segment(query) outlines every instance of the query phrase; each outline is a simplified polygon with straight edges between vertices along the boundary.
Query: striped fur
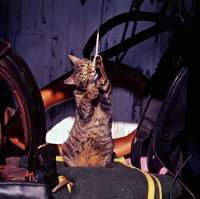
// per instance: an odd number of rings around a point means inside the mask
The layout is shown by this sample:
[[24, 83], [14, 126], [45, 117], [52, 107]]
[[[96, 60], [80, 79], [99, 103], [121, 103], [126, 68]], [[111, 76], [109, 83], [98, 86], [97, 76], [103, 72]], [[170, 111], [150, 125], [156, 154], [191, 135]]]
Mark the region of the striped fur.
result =
[[97, 56], [95, 64], [86, 59], [80, 59], [70, 55], [69, 56], [73, 63], [74, 72], [71, 77], [64, 81], [67, 84], [76, 84], [76, 89], [74, 93], [76, 104], [76, 114], [75, 121], [69, 135], [68, 139], [63, 143], [62, 150], [62, 155], [64, 160], [67, 165], [71, 167], [82, 166], [91, 166], [108, 167], [112, 167], [113, 143], [111, 131], [112, 125], [112, 115], [111, 92], [111, 85], [109, 80], [106, 75], [104, 68], [103, 62], [101, 56]]

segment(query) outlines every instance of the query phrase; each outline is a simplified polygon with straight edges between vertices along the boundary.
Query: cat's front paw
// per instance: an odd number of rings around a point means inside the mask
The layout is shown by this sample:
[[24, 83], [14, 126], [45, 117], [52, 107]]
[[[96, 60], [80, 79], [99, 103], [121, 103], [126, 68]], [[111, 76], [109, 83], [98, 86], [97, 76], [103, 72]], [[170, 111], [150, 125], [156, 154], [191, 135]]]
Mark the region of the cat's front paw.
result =
[[115, 165], [114, 164], [110, 162], [111, 163], [106, 164], [106, 168], [111, 168]]
[[96, 87], [92, 87], [94, 88], [89, 89], [86, 94], [87, 95], [87, 99], [90, 100], [96, 99], [99, 93], [98, 89]]
[[102, 66], [103, 60], [103, 58], [99, 55], [96, 56], [95, 64], [98, 69], [101, 64]]

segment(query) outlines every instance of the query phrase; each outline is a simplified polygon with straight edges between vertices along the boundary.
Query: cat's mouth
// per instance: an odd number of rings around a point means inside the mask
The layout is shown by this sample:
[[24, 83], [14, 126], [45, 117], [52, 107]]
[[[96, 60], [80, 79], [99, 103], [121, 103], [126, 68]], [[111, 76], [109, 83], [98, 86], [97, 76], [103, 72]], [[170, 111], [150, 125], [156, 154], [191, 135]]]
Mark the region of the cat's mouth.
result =
[[93, 74], [94, 79], [95, 81], [98, 77], [99, 76], [97, 70], [96, 72], [96, 68], [94, 71], [93, 69], [91, 73]]
[[89, 67], [87, 68], [87, 72], [88, 74], [92, 74], [92, 75], [94, 78], [95, 81], [98, 77], [100, 72], [101, 71], [98, 72], [96, 68]]

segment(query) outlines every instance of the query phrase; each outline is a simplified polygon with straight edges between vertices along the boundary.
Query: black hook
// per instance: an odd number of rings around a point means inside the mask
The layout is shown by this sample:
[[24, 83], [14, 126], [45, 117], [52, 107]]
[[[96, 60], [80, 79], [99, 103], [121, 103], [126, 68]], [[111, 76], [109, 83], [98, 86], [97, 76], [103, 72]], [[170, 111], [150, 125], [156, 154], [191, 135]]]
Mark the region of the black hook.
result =
[[81, 0], [81, 5], [84, 5], [86, 1], [87, 0]]

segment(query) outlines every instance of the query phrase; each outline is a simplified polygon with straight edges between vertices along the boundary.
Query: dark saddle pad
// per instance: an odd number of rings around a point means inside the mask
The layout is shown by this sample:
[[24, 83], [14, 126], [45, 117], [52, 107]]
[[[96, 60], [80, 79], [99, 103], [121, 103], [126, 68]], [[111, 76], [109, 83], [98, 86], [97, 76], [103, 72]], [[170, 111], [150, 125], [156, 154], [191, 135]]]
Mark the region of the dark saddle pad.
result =
[[[155, 198], [160, 198], [161, 195], [163, 199], [168, 199], [170, 187], [173, 180], [171, 176], [167, 175], [155, 174], [151, 174], [144, 172], [139, 169], [130, 167], [119, 162], [114, 162], [114, 166], [112, 168], [92, 167], [65, 167], [64, 162], [57, 162], [57, 168], [58, 174], [63, 176], [73, 183], [71, 191], [71, 195], [65, 185], [61, 190], [60, 190], [54, 194], [54, 197], [58, 199], [61, 198], [66, 198], [97, 199], [115, 199], [130, 198], [134, 199]], [[174, 198], [178, 198], [180, 191], [180, 184], [177, 182], [174, 187], [173, 192]]]

